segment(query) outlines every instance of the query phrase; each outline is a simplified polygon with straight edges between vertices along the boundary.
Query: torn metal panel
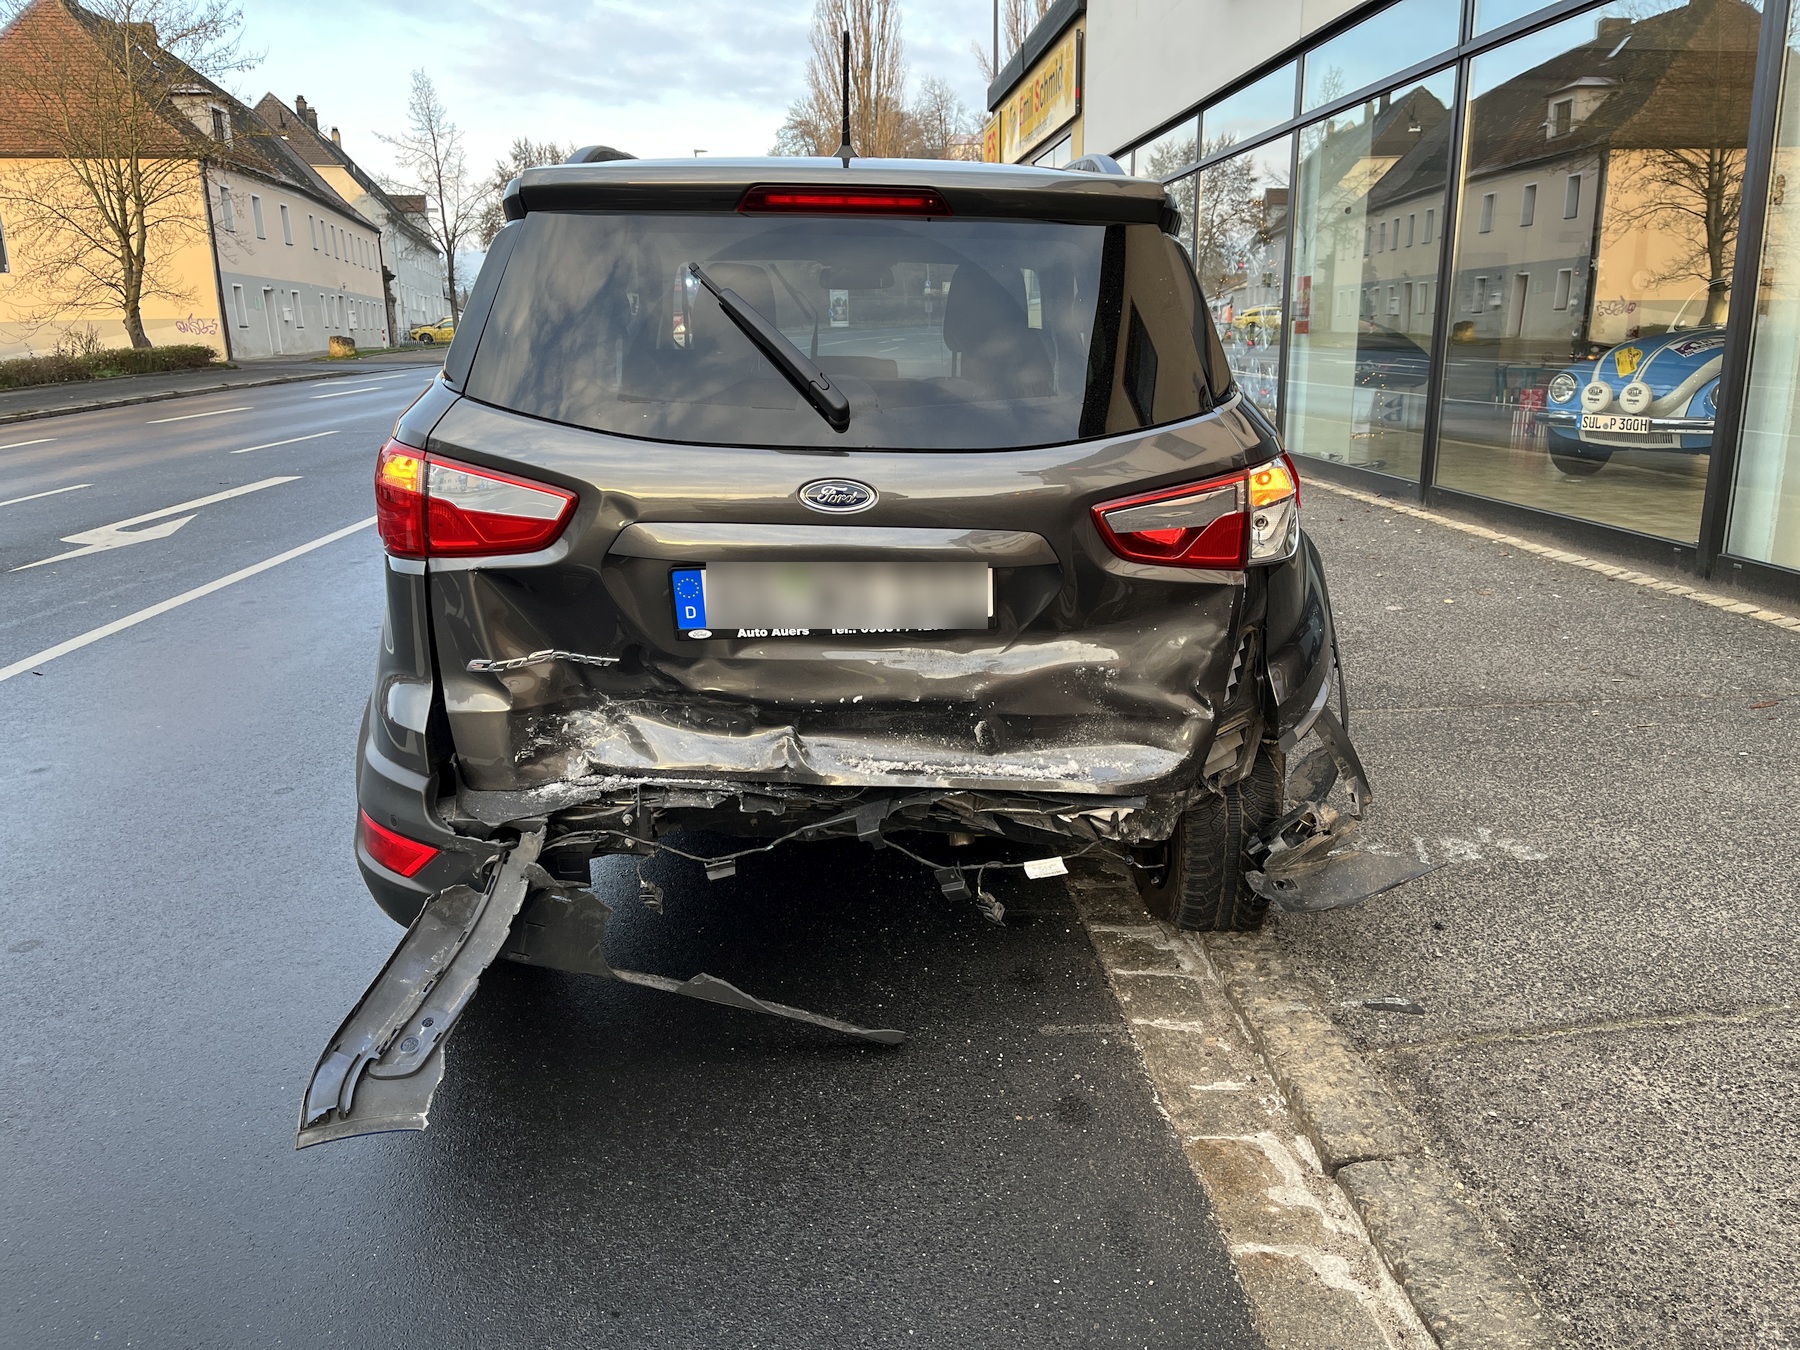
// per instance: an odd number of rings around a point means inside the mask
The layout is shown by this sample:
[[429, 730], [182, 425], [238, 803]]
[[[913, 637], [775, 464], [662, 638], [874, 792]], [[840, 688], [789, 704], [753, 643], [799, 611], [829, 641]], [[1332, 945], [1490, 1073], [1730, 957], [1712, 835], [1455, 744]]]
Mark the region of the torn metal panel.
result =
[[534, 965], [616, 979], [639, 986], [812, 1025], [860, 1040], [888, 1046], [904, 1043], [906, 1033], [893, 1029], [870, 1029], [780, 1003], [759, 999], [716, 977], [701, 973], [684, 981], [611, 966], [604, 953], [605, 935], [612, 909], [586, 888], [560, 885], [540, 873], [540, 881], [548, 883], [519, 918], [512, 938], [503, 953], [508, 959]]
[[506, 851], [483, 892], [456, 885], [430, 898], [366, 993], [329, 1042], [305, 1093], [297, 1134], [296, 1147], [389, 1130], [424, 1130], [433, 1093], [443, 1075], [445, 1041], [474, 993], [480, 975], [498, 954], [527, 893], [527, 868], [534, 864], [545, 838], [540, 827]]
[[1352, 851], [1328, 856], [1319, 866], [1297, 873], [1248, 872], [1247, 881], [1255, 893], [1290, 913], [1311, 913], [1350, 907], [1401, 884], [1423, 876], [1434, 870], [1436, 866], [1407, 859]]

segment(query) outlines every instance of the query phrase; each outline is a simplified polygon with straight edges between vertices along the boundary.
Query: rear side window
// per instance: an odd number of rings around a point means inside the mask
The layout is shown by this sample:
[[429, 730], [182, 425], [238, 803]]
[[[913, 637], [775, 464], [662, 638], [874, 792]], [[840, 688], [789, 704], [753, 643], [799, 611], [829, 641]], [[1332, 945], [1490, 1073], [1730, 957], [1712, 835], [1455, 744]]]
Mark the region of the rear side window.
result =
[[[1050, 444], [1172, 422], [1208, 410], [1229, 387], [1210, 321], [1182, 249], [1154, 226], [967, 219], [923, 220], [549, 212], [521, 220], [464, 386], [468, 396], [521, 413], [592, 429], [664, 441], [777, 446], [980, 450]], [[805, 403], [687, 270], [691, 261], [766, 317], [829, 375], [851, 401], [851, 426], [836, 433]]]

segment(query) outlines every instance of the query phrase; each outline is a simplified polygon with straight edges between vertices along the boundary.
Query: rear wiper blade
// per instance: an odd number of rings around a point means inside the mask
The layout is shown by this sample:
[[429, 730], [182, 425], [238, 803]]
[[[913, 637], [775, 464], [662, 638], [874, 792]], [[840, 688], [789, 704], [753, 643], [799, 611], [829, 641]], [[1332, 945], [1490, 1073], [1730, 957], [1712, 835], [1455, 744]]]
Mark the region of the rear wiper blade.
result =
[[850, 402], [817, 365], [765, 317], [730, 289], [721, 286], [697, 263], [689, 262], [688, 268], [713, 296], [728, 317], [828, 423], [835, 431], [844, 432], [850, 424]]

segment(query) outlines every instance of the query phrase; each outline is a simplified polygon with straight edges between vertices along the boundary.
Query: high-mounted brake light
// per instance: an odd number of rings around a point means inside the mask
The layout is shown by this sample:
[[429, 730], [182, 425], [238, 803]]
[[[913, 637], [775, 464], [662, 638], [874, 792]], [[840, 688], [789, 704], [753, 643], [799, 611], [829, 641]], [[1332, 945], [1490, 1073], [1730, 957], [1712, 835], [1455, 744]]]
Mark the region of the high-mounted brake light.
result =
[[390, 440], [379, 453], [375, 479], [378, 529], [389, 554], [406, 558], [489, 556], [533, 552], [548, 546], [560, 533], [576, 507], [576, 493], [509, 474], [448, 459]]
[[440, 850], [433, 846], [403, 836], [378, 824], [365, 812], [361, 812], [361, 832], [363, 845], [370, 857], [379, 865], [404, 877], [412, 877], [437, 856]]
[[1299, 535], [1299, 476], [1292, 460], [1285, 454], [1264, 464], [1220, 477], [1097, 504], [1091, 509], [1096, 528], [1113, 553], [1129, 561], [1181, 567], [1232, 570], [1285, 560], [1297, 551]]
[[797, 187], [758, 185], [747, 189], [737, 209], [742, 213], [784, 213], [947, 216], [952, 213], [942, 195], [933, 189], [906, 189], [852, 188], [825, 190]]

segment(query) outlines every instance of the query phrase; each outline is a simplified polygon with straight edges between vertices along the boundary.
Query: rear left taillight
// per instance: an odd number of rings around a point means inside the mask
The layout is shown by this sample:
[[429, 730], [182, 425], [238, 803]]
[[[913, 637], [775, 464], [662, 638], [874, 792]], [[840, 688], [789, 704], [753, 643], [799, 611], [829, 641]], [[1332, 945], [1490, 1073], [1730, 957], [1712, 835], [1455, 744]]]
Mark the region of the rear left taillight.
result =
[[1294, 555], [1299, 541], [1299, 476], [1292, 460], [1284, 454], [1266, 463], [1227, 475], [1098, 504], [1091, 509], [1095, 525], [1111, 551], [1129, 561], [1177, 567], [1240, 570], [1248, 566], [1282, 561]]
[[433, 846], [401, 835], [377, 823], [364, 811], [360, 817], [362, 842], [371, 859], [384, 868], [407, 878], [414, 876], [439, 854], [440, 850]]
[[452, 460], [391, 440], [380, 451], [375, 478], [378, 529], [389, 554], [405, 558], [489, 556], [534, 552], [550, 545], [561, 532], [577, 505], [577, 495], [564, 489]]

